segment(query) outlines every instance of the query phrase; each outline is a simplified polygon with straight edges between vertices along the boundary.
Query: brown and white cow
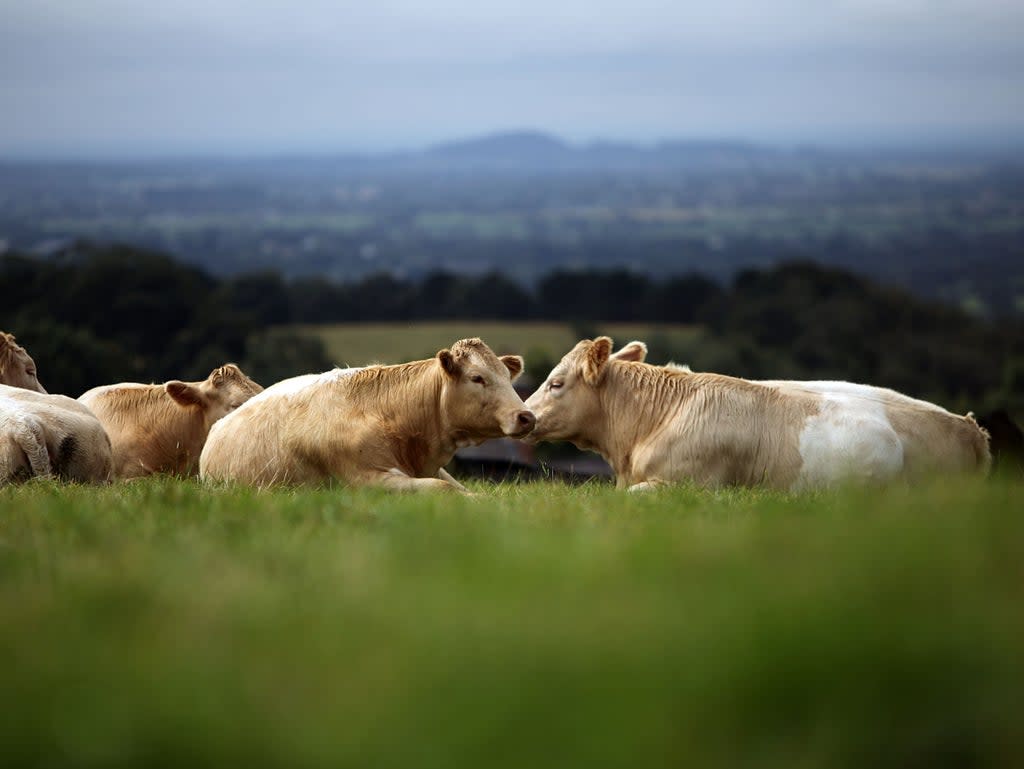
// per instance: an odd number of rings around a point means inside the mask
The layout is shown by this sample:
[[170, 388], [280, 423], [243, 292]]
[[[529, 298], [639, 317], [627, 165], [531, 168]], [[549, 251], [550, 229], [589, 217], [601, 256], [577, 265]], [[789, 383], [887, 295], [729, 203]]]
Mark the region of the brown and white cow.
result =
[[502, 436], [524, 437], [536, 422], [512, 387], [512, 381], [522, 372], [523, 362], [519, 356], [497, 357], [485, 343], [476, 338], [461, 340], [429, 359], [396, 365], [341, 369], [287, 379], [270, 387], [213, 427], [200, 461], [200, 476], [207, 480], [236, 481], [263, 487], [275, 484], [320, 483], [334, 478], [353, 485], [375, 485], [397, 490], [466, 490], [443, 469], [458, 448]]
[[24, 348], [18, 345], [13, 334], [0, 331], [0, 384], [17, 387], [42, 393], [47, 393], [37, 378], [36, 364]]
[[0, 484], [36, 477], [53, 477], [76, 482], [107, 482], [112, 472], [112, 453], [109, 438], [100, 423], [87, 407], [72, 399], [61, 395], [51, 395], [0, 384]]
[[248, 377], [234, 364], [227, 364], [212, 371], [206, 381], [188, 382], [174, 380], [161, 384], [122, 383], [98, 387], [84, 393], [77, 399], [93, 411], [109, 434], [113, 448], [115, 477], [125, 479], [160, 473], [194, 475], [197, 471], [198, 460], [211, 428], [215, 423], [261, 391], [262, 387]]
[[710, 373], [694, 373], [679, 367], [653, 366], [642, 362], [647, 348], [635, 341], [613, 356], [611, 339], [604, 337], [578, 342], [526, 403], [538, 419], [530, 441], [565, 440], [602, 454], [615, 471], [618, 486], [637, 490], [688, 479], [709, 486], [732, 484], [794, 490], [822, 487], [845, 481], [879, 482], [899, 478], [916, 478], [931, 472], [987, 471], [990, 461], [987, 435], [969, 416], [957, 416], [935, 405], [889, 390], [844, 382], [752, 381]]

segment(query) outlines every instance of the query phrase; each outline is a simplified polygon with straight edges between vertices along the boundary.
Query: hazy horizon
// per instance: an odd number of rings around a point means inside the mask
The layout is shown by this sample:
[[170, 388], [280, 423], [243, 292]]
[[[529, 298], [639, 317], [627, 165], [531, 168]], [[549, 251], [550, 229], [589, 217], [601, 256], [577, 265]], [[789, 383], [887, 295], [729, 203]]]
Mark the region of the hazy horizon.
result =
[[575, 139], [537, 128], [510, 128], [473, 134], [458, 134], [416, 143], [312, 145], [263, 145], [234, 142], [225, 144], [131, 145], [54, 146], [7, 149], [0, 147], [0, 162], [26, 163], [168, 161], [197, 159], [264, 160], [295, 158], [341, 157], [382, 158], [427, 152], [442, 146], [525, 133], [542, 135], [564, 142], [573, 150], [613, 143], [647, 150], [671, 143], [729, 143], [785, 152], [803, 149], [815, 149], [827, 152], [885, 152], [962, 153], [966, 155], [1017, 155], [1024, 152], [1024, 136], [1019, 132], [992, 131], [973, 135], [953, 135], [926, 131], [891, 137], [851, 136], [812, 139], [723, 135], [664, 136], [649, 138], [598, 136]]
[[724, 0], [712, 8], [682, 7], [667, 0], [561, 0], [473, 3], [468, 0], [442, 0], [427, 7], [409, 0], [382, 0], [371, 7], [319, 0], [293, 4], [277, 0], [180, 0], [170, 7], [152, 7], [120, 0], [83, 0], [71, 7], [59, 0], [0, 0], [0, 156], [50, 157], [326, 154], [418, 150], [433, 144], [516, 129], [540, 130], [574, 143], [604, 140], [647, 144], [667, 140], [728, 139], [775, 145], [869, 146], [946, 145], [1018, 145], [1024, 128], [1024, 5], [1008, 0], [835, 0], [831, 2]]

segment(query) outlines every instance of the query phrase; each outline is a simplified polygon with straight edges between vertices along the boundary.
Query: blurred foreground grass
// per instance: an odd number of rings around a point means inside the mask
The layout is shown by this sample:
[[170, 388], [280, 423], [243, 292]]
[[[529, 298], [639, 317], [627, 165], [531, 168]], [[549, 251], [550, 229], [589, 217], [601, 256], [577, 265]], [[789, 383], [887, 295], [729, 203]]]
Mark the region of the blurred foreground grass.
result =
[[478, 485], [479, 498], [392, 496], [373, 491], [207, 489], [188, 481], [154, 480], [100, 489], [36, 483], [0, 490], [0, 751], [6, 766], [237, 765], [400, 767], [734, 766], [798, 767], [1017, 766], [1024, 764], [1024, 505], [1021, 484], [996, 481], [794, 497], [746, 491], [711, 493], [685, 488], [632, 497], [602, 485]]

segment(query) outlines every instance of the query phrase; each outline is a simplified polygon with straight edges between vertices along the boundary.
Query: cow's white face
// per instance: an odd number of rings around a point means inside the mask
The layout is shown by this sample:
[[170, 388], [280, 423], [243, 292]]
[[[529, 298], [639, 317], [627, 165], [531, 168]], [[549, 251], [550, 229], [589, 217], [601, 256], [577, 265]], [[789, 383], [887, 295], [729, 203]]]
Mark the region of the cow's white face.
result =
[[17, 344], [13, 335], [0, 332], [0, 383], [41, 393], [46, 393], [37, 376], [36, 364], [25, 349]]
[[477, 443], [487, 439], [505, 436], [524, 437], [534, 428], [535, 419], [511, 384], [521, 373], [523, 366], [522, 357], [509, 355], [499, 358], [478, 338], [457, 341], [450, 349], [438, 351], [437, 360], [445, 375], [442, 397], [442, 409], [449, 426], [468, 443]]
[[263, 389], [260, 385], [248, 377], [234, 364], [227, 364], [214, 370], [205, 381], [197, 383], [188, 383], [175, 380], [165, 383], [165, 389], [172, 399], [183, 406], [199, 406], [203, 411], [208, 427], [240, 406]]
[[570, 441], [582, 447], [588, 447], [592, 442], [590, 436], [603, 421], [600, 397], [600, 389], [605, 366], [611, 355], [612, 341], [605, 336], [594, 340], [582, 340], [556, 365], [543, 384], [526, 400], [526, 405], [537, 417], [537, 425], [529, 438], [529, 442], [552, 441]]

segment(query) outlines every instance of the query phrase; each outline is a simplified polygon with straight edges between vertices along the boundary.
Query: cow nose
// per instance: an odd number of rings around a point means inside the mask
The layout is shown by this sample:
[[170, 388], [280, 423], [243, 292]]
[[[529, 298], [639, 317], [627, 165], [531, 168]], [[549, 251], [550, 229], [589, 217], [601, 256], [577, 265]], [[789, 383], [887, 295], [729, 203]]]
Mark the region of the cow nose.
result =
[[533, 430], [536, 424], [536, 418], [532, 412], [528, 411], [520, 411], [517, 417], [517, 424], [519, 428], [518, 434], [523, 435], [528, 433]]

